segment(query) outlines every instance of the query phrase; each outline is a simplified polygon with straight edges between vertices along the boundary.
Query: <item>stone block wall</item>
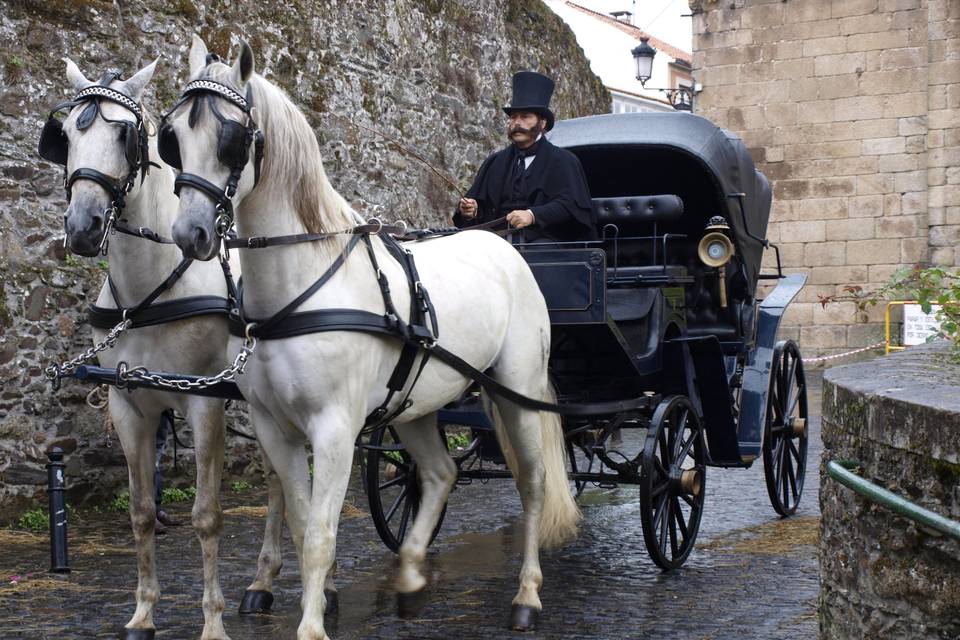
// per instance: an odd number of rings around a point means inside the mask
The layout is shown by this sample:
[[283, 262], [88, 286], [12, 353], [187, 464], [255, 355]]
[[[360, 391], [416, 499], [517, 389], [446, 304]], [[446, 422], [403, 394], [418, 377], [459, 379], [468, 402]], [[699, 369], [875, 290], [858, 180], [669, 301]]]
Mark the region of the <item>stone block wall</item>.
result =
[[773, 183], [774, 205], [768, 237], [779, 245], [785, 267], [810, 273], [808, 284], [785, 318], [784, 335], [798, 339], [807, 354], [862, 346], [882, 340], [882, 307], [859, 318], [848, 304], [821, 309], [817, 296], [842, 293], [845, 285], [873, 286], [885, 282], [899, 266], [929, 261], [951, 266], [960, 264], [955, 247], [960, 226], [960, 154], [960, 5], [950, 0], [690, 0], [694, 15], [694, 76], [704, 87], [695, 102], [695, 111], [742, 136], [759, 168]]
[[960, 542], [935, 534], [861, 497], [828, 477], [824, 469], [828, 460], [856, 460], [862, 464], [861, 475], [908, 500], [951, 519], [960, 522], [960, 402], [955, 391], [960, 381], [954, 355], [945, 343], [916, 347], [881, 359], [830, 369], [824, 374], [822, 418], [823, 466], [821, 470], [820, 637], [824, 640], [867, 638], [874, 640], [941, 640], [960, 637]]
[[[399, 0], [392, 2], [329, 0], [263, 1], [129, 0], [11, 0], [0, 9], [0, 188], [0, 524], [15, 517], [20, 509], [43, 495], [45, 449], [55, 441], [71, 450], [67, 470], [73, 489], [70, 500], [81, 501], [110, 493], [127, 482], [123, 458], [104, 414], [86, 406], [87, 387], [70, 383], [53, 395], [41, 374], [45, 363], [75, 354], [90, 344], [90, 332], [82, 311], [88, 297], [95, 294], [103, 282], [105, 262], [67, 256], [62, 249], [62, 215], [66, 207], [59, 168], [39, 160], [35, 151], [42, 124], [51, 105], [73, 95], [65, 82], [63, 56], [70, 56], [91, 79], [111, 67], [129, 74], [159, 55], [163, 58], [144, 100], [147, 111], [156, 115], [173, 102], [186, 78], [186, 58], [192, 33], [201, 34], [211, 50], [226, 56], [242, 36], [254, 46], [257, 70], [286, 90], [304, 111], [319, 137], [327, 173], [336, 188], [362, 213], [427, 225], [444, 224], [458, 197], [426, 168], [377, 136], [346, 126], [334, 113], [403, 140], [466, 187], [486, 154], [505, 143], [502, 106], [509, 98], [512, 72], [525, 68], [546, 72], [558, 80], [553, 104], [559, 119], [607, 111], [611, 98], [589, 67], [569, 28], [538, 0]], [[248, 468], [250, 447], [232, 438], [227, 462], [235, 472]]]

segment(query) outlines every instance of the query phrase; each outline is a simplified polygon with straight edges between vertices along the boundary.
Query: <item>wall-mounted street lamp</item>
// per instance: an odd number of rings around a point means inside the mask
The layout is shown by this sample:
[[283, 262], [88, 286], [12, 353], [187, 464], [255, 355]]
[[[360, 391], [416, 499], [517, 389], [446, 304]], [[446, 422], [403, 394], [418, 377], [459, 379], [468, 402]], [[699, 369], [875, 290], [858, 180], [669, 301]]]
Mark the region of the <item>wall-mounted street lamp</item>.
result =
[[[650, 37], [642, 36], [638, 46], [631, 50], [636, 66], [636, 78], [646, 90], [645, 83], [652, 77], [653, 61], [657, 50], [648, 43]], [[649, 89], [663, 92], [674, 109], [684, 111], [692, 111], [693, 90], [682, 86], [673, 88], [649, 88]]]

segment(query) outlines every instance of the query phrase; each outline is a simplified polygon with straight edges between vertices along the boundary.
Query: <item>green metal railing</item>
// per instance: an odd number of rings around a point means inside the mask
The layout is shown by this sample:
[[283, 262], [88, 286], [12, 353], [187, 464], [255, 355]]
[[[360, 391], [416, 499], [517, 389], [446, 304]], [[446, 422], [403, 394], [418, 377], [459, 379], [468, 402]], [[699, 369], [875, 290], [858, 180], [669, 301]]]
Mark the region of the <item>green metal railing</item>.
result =
[[828, 461], [827, 470], [830, 477], [864, 497], [898, 514], [954, 539], [960, 542], [960, 522], [954, 521], [939, 514], [921, 507], [888, 490], [887, 490], [852, 472], [863, 467], [859, 462], [847, 460]]

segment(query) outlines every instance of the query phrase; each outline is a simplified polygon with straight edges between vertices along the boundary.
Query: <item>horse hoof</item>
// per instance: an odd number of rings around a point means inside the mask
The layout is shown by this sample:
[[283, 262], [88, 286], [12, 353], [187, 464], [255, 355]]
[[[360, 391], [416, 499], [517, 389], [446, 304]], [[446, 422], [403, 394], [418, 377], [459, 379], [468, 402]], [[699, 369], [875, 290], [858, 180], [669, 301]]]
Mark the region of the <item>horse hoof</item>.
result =
[[338, 612], [339, 608], [339, 599], [337, 591], [329, 590], [324, 589], [324, 595], [326, 603], [324, 614], [329, 615]]
[[424, 606], [426, 602], [426, 589], [420, 589], [420, 590], [408, 593], [397, 593], [398, 616], [402, 619], [412, 619], [417, 617]]
[[539, 610], [529, 606], [514, 604], [511, 610], [511, 619], [510, 626], [512, 630], [519, 631], [534, 631], [536, 628], [539, 614]]
[[239, 614], [246, 614], [269, 613], [275, 598], [272, 593], [268, 591], [258, 590], [246, 590], [243, 597], [239, 610]]
[[156, 631], [155, 629], [137, 628], [130, 629], [125, 629], [120, 637], [124, 640], [154, 640]]

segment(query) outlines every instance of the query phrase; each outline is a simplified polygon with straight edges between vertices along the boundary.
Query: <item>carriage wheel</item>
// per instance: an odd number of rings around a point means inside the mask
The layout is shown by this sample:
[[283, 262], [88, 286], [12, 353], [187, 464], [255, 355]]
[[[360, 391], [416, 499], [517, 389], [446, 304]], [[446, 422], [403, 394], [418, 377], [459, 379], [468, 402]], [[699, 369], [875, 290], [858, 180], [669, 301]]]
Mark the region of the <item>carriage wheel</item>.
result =
[[694, 407], [685, 396], [671, 396], [660, 402], [653, 416], [646, 437], [641, 463], [640, 490], [641, 519], [645, 543], [652, 560], [665, 571], [680, 567], [691, 552], [699, 530], [705, 494], [705, 453], [703, 429]]
[[774, 348], [762, 451], [766, 484], [771, 503], [776, 512], [782, 516], [789, 516], [795, 512], [802, 494], [807, 460], [808, 432], [807, 391], [802, 360], [798, 347], [793, 341], [781, 341]]
[[[392, 425], [372, 432], [368, 445], [375, 448], [367, 449], [366, 473], [367, 489], [371, 515], [378, 534], [389, 549], [397, 553], [419, 510], [421, 497], [416, 464], [404, 447]], [[445, 504], [430, 539], [431, 543], [439, 531], [446, 511]]]

